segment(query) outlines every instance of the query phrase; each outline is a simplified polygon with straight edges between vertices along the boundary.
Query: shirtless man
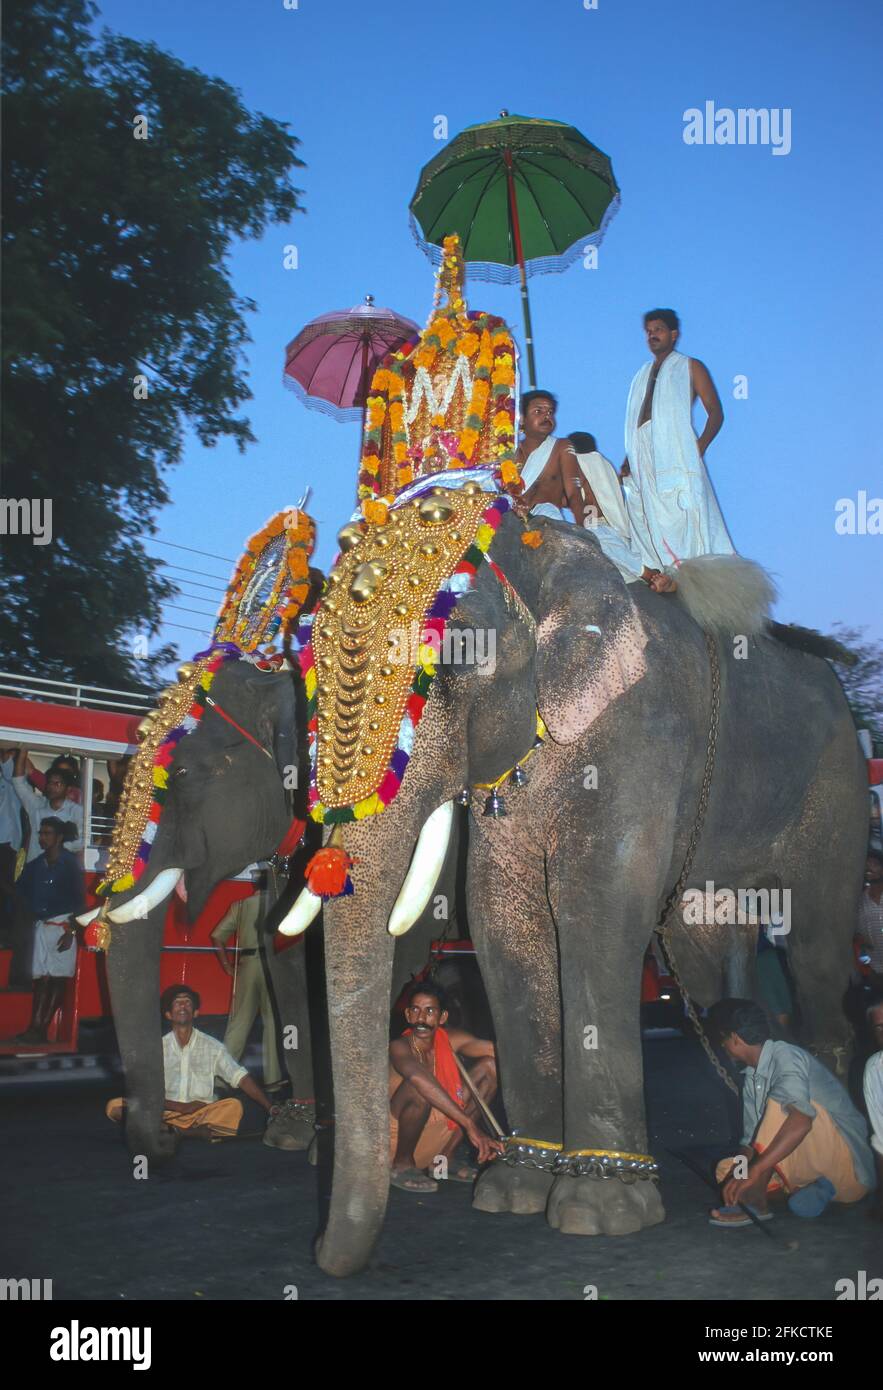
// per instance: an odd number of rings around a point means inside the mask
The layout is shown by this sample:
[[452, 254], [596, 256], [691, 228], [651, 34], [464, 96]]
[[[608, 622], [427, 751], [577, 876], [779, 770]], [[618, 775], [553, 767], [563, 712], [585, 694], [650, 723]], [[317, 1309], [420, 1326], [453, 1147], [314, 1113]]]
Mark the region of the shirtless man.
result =
[[[409, 1027], [403, 1036], [390, 1044], [391, 1184], [407, 1191], [434, 1192], [439, 1184], [424, 1171], [441, 1158], [451, 1158], [464, 1133], [478, 1152], [479, 1163], [487, 1162], [503, 1150], [500, 1141], [489, 1139], [477, 1123], [478, 1107], [457, 1069], [454, 1054], [476, 1060], [469, 1073], [472, 1085], [486, 1103], [490, 1103], [498, 1088], [493, 1043], [476, 1038], [463, 1030], [444, 1028], [448, 1015], [441, 989], [433, 983], [416, 984], [410, 989], [405, 1014]], [[447, 1175], [452, 1180], [472, 1183], [478, 1171], [471, 1163], [453, 1161]]]
[[584, 525], [585, 507], [580, 486], [581, 474], [568, 440], [555, 438], [557, 400], [550, 392], [536, 390], [525, 393], [521, 399], [521, 427], [523, 436], [515, 456], [526, 488], [521, 502], [527, 510], [537, 515], [545, 515], [557, 520], [563, 520], [562, 507], [570, 508], [578, 526]]
[[[653, 309], [643, 316], [646, 336], [653, 359], [639, 370], [632, 381], [626, 411], [626, 457], [621, 471], [633, 534], [648, 567], [662, 569], [704, 554], [734, 554], [734, 550], [704, 464], [704, 452], [720, 430], [724, 417], [719, 397], [705, 365], [676, 351], [680, 327], [677, 314], [671, 309]], [[706, 424], [698, 440], [692, 428], [692, 406], [698, 396], [707, 412]], [[659, 590], [676, 586], [664, 575], [651, 586]]]

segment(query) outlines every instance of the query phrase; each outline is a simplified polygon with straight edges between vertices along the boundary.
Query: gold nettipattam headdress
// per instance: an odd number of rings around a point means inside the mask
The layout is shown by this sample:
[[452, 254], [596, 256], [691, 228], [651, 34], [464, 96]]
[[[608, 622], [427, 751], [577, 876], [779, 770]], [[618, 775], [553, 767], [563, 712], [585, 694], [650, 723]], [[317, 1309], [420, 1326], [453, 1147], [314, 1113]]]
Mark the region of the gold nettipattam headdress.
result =
[[505, 321], [485, 312], [468, 312], [463, 287], [465, 268], [457, 235], [443, 242], [443, 258], [437, 277], [434, 307], [423, 334], [387, 357], [374, 375], [367, 400], [367, 415], [358, 491], [363, 514], [368, 522], [385, 520], [386, 506], [399, 492], [419, 478], [455, 469], [493, 467], [501, 490], [518, 492], [520, 481], [515, 459], [515, 345]]

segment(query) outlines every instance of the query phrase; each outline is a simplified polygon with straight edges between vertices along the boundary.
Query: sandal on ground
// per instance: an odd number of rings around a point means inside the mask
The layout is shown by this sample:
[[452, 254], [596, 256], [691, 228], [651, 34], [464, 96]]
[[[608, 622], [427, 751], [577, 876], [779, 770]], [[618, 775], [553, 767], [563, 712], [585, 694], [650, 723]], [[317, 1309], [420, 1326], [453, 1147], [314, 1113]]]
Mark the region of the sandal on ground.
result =
[[[743, 1211], [741, 1206], [728, 1205], [714, 1208], [709, 1216], [709, 1223], [720, 1228], [736, 1228], [750, 1226], [754, 1224], [749, 1216]], [[775, 1214], [768, 1210], [761, 1210], [750, 1204], [744, 1204], [760, 1223], [771, 1220]]]
[[466, 1162], [460, 1161], [450, 1169], [446, 1177], [450, 1181], [473, 1184], [479, 1176], [479, 1171], [477, 1167], [470, 1162]]
[[419, 1169], [412, 1167], [399, 1170], [392, 1169], [390, 1173], [390, 1184], [408, 1192], [428, 1193], [437, 1191], [438, 1183]]

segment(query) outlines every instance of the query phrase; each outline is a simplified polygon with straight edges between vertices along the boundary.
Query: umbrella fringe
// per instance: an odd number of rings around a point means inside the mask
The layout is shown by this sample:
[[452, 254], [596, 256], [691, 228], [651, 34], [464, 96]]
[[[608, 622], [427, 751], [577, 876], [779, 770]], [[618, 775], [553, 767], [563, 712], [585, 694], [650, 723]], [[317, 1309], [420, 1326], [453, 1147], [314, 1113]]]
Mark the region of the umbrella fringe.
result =
[[283, 372], [283, 385], [297, 396], [301, 403], [310, 409], [328, 416], [341, 423], [359, 423], [362, 418], [362, 406], [342, 407], [316, 396], [310, 396], [298, 380]]
[[[611, 201], [604, 213], [601, 224], [597, 231], [581, 236], [565, 251], [555, 256], [537, 257], [525, 261], [526, 275], [564, 272], [585, 253], [587, 247], [600, 245], [612, 219], [620, 209], [621, 199], [618, 193]], [[505, 285], [518, 285], [520, 278], [519, 265], [506, 265], [496, 262], [466, 260], [466, 279]], [[434, 265], [440, 265], [443, 253], [441, 246], [428, 240], [423, 234], [413, 211], [410, 215], [410, 224], [412, 235], [418, 246]]]

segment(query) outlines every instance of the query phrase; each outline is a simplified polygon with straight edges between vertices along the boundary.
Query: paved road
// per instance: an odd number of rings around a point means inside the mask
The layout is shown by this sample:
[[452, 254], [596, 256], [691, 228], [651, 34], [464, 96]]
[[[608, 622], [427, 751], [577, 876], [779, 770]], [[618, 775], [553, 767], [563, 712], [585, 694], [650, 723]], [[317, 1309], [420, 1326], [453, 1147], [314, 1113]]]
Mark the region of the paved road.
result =
[[[182, 1144], [172, 1171], [134, 1182], [129, 1158], [102, 1105], [118, 1086], [96, 1077], [0, 1087], [5, 1232], [1, 1276], [52, 1278], [55, 1299], [282, 1299], [293, 1284], [300, 1299], [582, 1300], [586, 1285], [596, 1285], [600, 1299], [833, 1300], [835, 1281], [864, 1269], [869, 1277], [883, 1275], [883, 1234], [868, 1216], [868, 1204], [831, 1210], [818, 1222], [803, 1222], [786, 1212], [773, 1222], [775, 1243], [758, 1230], [718, 1231], [705, 1221], [710, 1194], [694, 1176], [664, 1150], [687, 1147], [705, 1164], [726, 1149], [731, 1122], [726, 1093], [692, 1040], [661, 1038], [645, 1042], [647, 1100], [653, 1150], [661, 1161], [668, 1221], [648, 1232], [620, 1239], [565, 1237], [547, 1227], [543, 1217], [494, 1216], [471, 1210], [469, 1188], [449, 1183], [429, 1199], [393, 1190], [383, 1237], [370, 1271], [340, 1282], [319, 1272], [310, 1257], [319, 1219], [316, 1173], [301, 1154], [285, 1154], [248, 1138], [221, 1145]], [[243, 1129], [259, 1128], [260, 1111], [247, 1111]]]

